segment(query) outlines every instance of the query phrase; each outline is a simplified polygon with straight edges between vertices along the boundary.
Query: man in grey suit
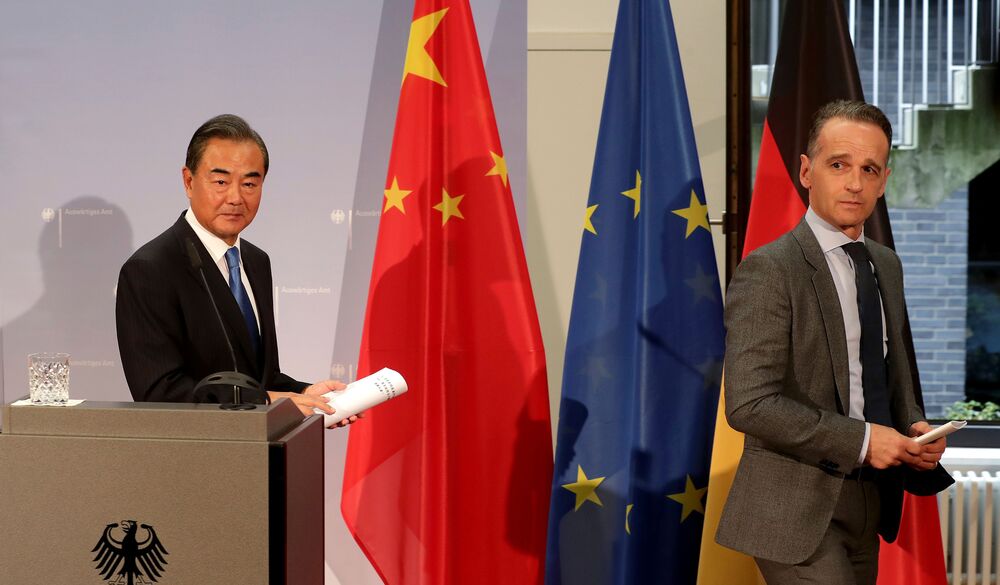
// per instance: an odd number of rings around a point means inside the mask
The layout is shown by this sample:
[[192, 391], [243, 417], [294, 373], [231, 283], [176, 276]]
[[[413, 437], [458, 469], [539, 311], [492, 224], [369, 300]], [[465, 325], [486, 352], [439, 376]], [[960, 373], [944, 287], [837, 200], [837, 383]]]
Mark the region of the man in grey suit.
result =
[[728, 289], [726, 305], [726, 415], [731, 427], [746, 434], [743, 455], [721, 519], [717, 542], [753, 556], [769, 585], [798, 583], [875, 584], [877, 573], [878, 533], [891, 542], [898, 532], [903, 486], [934, 484], [928, 479], [944, 472], [937, 466], [945, 447], [944, 439], [922, 446], [910, 438], [931, 430], [917, 403], [903, 337], [905, 311], [901, 263], [893, 251], [864, 237], [863, 226], [886, 187], [892, 126], [879, 108], [859, 102], [839, 101], [824, 106], [816, 115], [806, 154], [801, 155], [800, 183], [809, 191], [809, 210], [796, 229], [746, 257], [737, 270]]

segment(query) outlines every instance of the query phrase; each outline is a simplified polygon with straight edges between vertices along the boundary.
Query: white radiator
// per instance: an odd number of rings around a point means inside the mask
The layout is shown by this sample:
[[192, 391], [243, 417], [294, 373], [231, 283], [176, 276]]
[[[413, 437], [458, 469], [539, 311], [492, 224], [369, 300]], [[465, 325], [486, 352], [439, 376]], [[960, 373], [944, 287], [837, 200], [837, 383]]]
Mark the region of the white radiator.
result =
[[946, 562], [950, 585], [989, 585], [998, 583], [998, 566], [1000, 559], [1000, 540], [995, 533], [1000, 523], [997, 516], [1000, 507], [1000, 473], [989, 471], [959, 471], [952, 474], [956, 481], [954, 485], [938, 495], [939, 510]]

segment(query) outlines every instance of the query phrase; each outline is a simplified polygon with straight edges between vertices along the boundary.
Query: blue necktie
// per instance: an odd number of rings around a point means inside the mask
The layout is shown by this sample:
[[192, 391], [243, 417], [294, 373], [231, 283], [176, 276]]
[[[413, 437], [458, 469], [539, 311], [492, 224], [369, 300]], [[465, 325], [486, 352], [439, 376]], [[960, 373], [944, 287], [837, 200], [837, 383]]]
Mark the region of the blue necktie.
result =
[[255, 353], [259, 355], [260, 347], [260, 336], [258, 326], [249, 297], [242, 282], [239, 258], [239, 248], [232, 247], [227, 250], [225, 255], [229, 271], [229, 286], [238, 304], [245, 321]]

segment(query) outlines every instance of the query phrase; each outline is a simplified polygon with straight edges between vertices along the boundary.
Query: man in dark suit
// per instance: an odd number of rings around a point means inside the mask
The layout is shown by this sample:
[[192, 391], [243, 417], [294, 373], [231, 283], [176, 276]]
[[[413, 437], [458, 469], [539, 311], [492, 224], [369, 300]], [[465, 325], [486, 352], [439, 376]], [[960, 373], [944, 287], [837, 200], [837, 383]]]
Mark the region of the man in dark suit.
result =
[[930, 430], [917, 403], [904, 342], [905, 309], [901, 263], [892, 250], [864, 238], [863, 226], [887, 186], [891, 125], [879, 108], [859, 102], [831, 102], [817, 113], [806, 154], [801, 156], [800, 182], [809, 192], [809, 211], [795, 230], [749, 255], [738, 268], [728, 289], [725, 318], [727, 329], [725, 402], [727, 419], [733, 428], [746, 434], [743, 455], [716, 534], [719, 544], [753, 555], [769, 585], [800, 583], [874, 584], [877, 576], [878, 534], [892, 542], [898, 531], [904, 485], [934, 485], [945, 439], [923, 446], [910, 438]]
[[206, 375], [233, 369], [233, 361], [199, 271], [193, 265], [187, 249], [192, 244], [200, 257], [204, 273], [234, 349], [238, 370], [259, 381], [271, 400], [291, 398], [305, 415], [313, 414], [313, 408], [333, 413], [322, 394], [345, 386], [329, 379], [312, 385], [295, 380], [280, 371], [274, 320], [270, 260], [265, 252], [239, 236], [253, 220], [260, 204], [262, 187], [269, 165], [267, 149], [259, 134], [237, 115], [222, 115], [205, 122], [191, 138], [182, 177], [190, 206], [170, 228], [137, 250], [121, 268], [117, 292], [116, 315], [119, 348], [128, 385], [135, 401], [196, 402], [204, 398], [195, 393], [195, 385]]

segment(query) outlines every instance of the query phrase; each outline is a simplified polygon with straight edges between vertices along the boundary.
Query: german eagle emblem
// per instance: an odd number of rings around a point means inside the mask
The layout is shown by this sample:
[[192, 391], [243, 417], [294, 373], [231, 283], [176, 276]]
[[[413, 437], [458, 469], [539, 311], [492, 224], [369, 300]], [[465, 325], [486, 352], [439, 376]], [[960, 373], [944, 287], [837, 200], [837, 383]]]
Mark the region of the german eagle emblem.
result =
[[[93, 560], [97, 563], [96, 570], [101, 574], [101, 578], [115, 585], [132, 585], [154, 583], [161, 577], [167, 562], [164, 557], [168, 553], [158, 538], [152, 525], [138, 524], [135, 520], [124, 520], [119, 523], [111, 523], [106, 526], [100, 539], [91, 552], [97, 553]], [[120, 540], [115, 538], [114, 531], [117, 526], [124, 535]], [[144, 540], [139, 541], [138, 536], [140, 529], [146, 532]]]

